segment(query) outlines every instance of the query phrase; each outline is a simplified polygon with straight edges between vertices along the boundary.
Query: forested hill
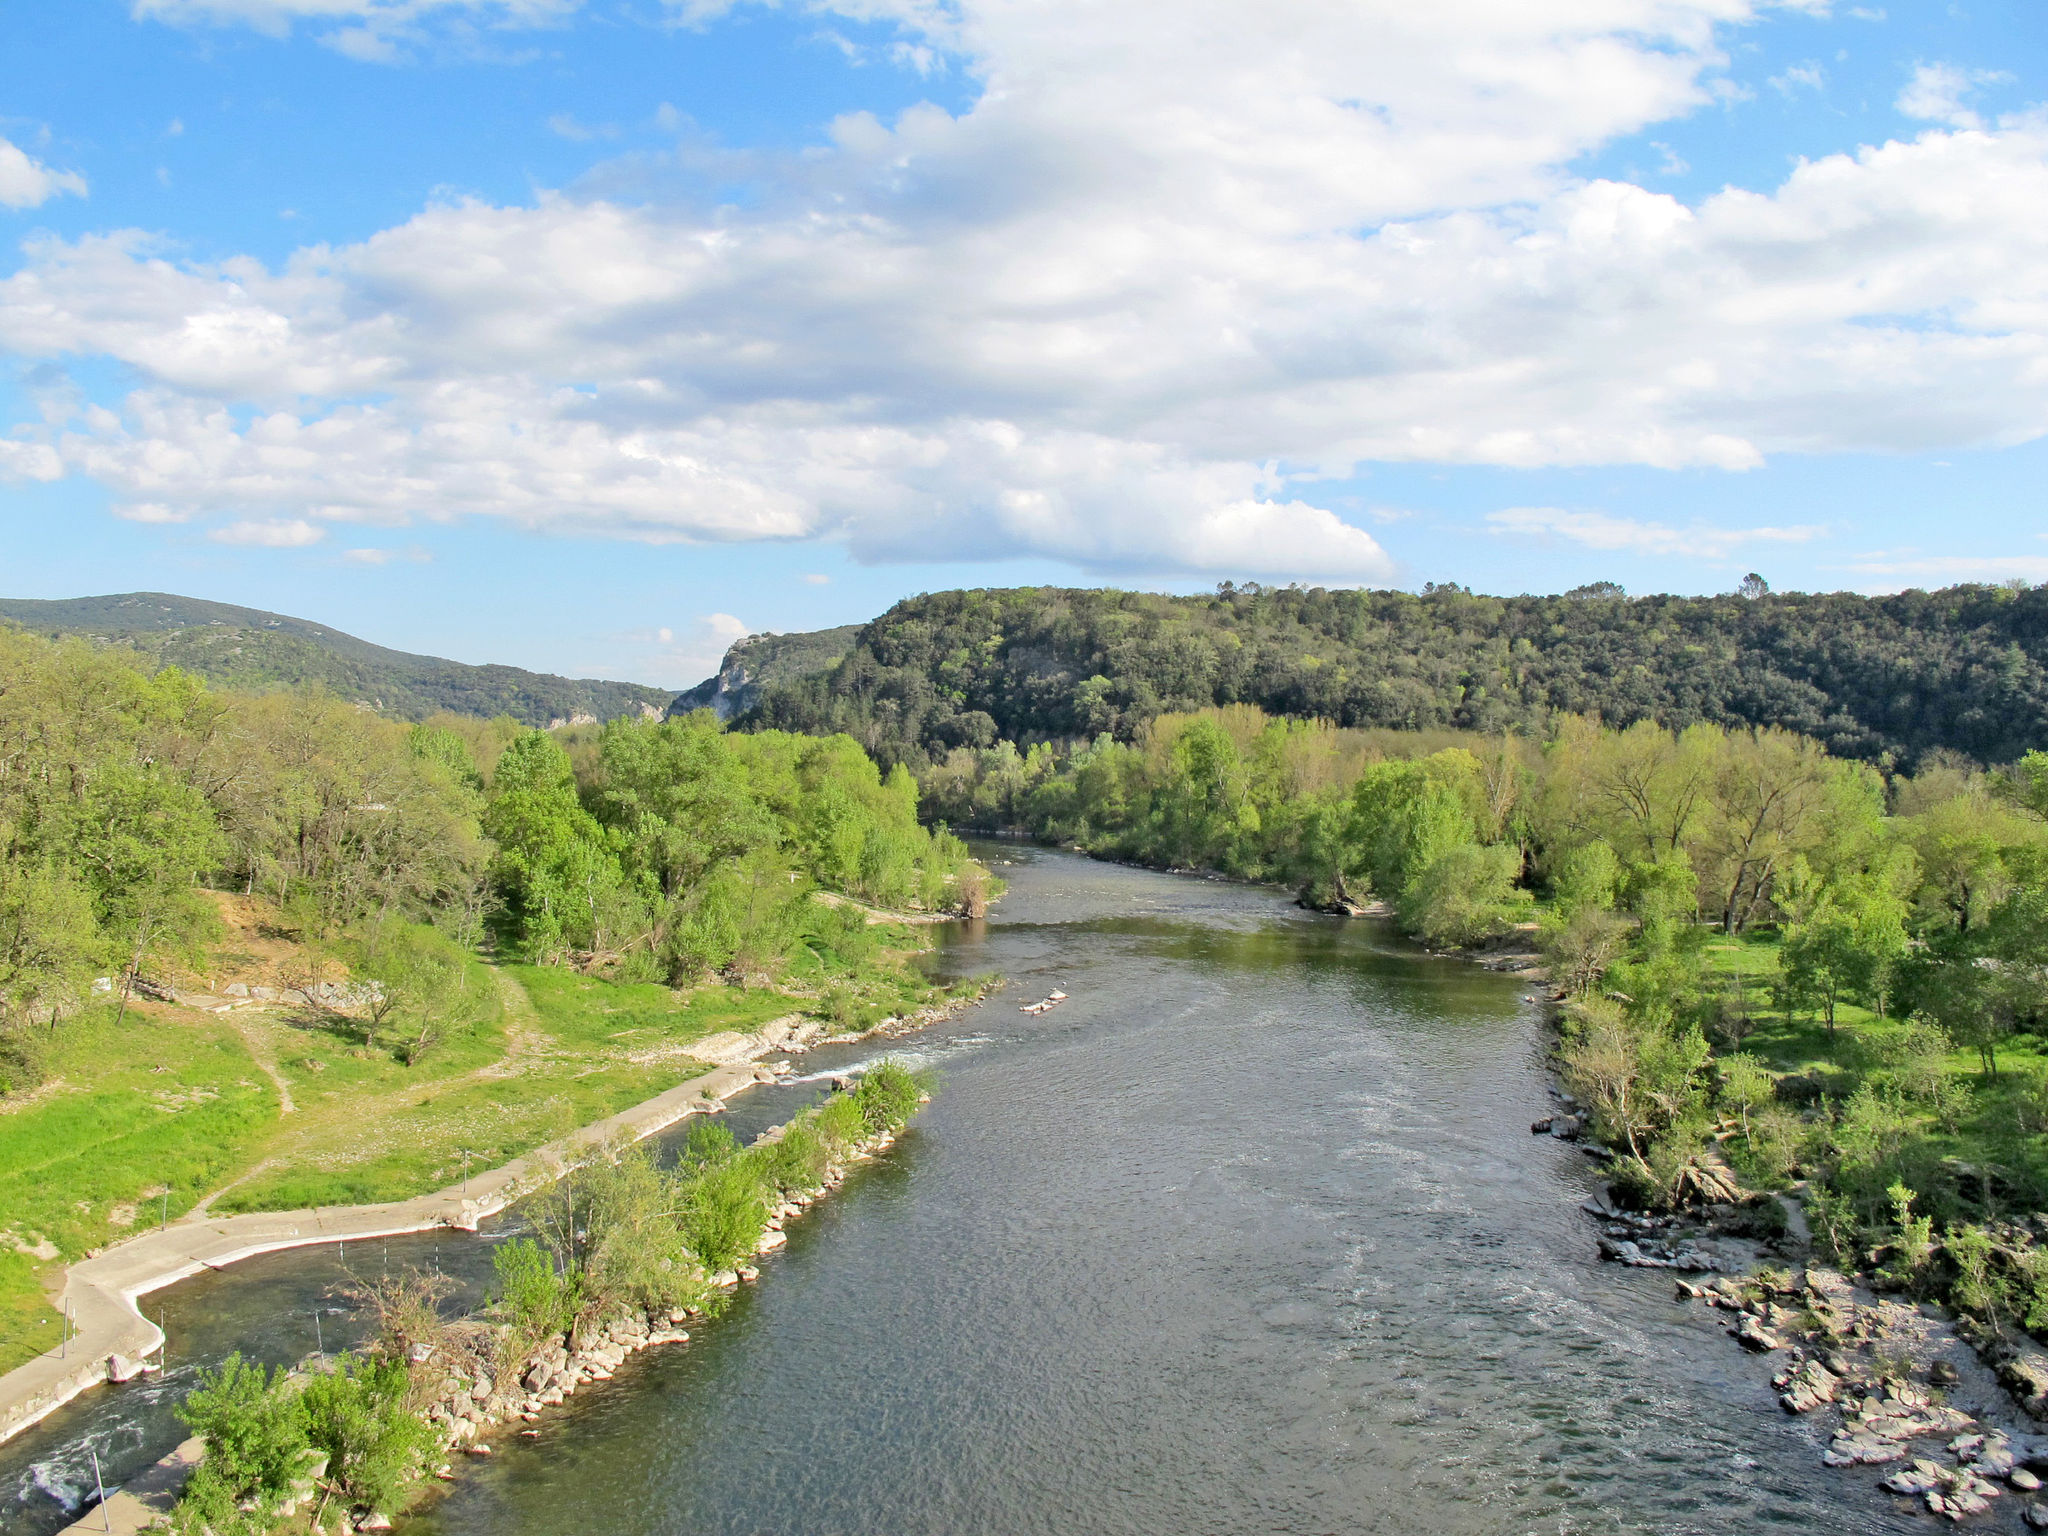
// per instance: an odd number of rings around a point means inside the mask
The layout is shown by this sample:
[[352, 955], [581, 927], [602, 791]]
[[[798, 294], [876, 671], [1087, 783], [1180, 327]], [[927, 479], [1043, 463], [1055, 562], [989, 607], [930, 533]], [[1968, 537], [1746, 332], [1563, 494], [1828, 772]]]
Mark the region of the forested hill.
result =
[[501, 665], [476, 665], [389, 650], [315, 622], [238, 606], [160, 593], [134, 593], [63, 600], [0, 599], [0, 618], [47, 637], [76, 635], [120, 642], [160, 665], [177, 665], [219, 687], [252, 691], [319, 683], [346, 700], [369, 704], [398, 719], [421, 720], [439, 710], [488, 718], [507, 715], [529, 726], [660, 712], [669, 704], [669, 691], [634, 683], [560, 677]]
[[1054, 588], [952, 591], [906, 599], [864, 628], [852, 650], [830, 671], [769, 687], [741, 723], [815, 732], [845, 729], [883, 758], [913, 763], [991, 741], [1131, 735], [1158, 712], [1240, 702], [1354, 726], [1541, 729], [1556, 712], [1596, 713], [1617, 726], [1648, 717], [1679, 727], [1697, 720], [1782, 726], [1816, 738], [1838, 755], [1912, 765], [1940, 747], [1995, 764], [2048, 744], [2048, 588], [1965, 586], [1876, 597], [1844, 594], [1629, 598], [1607, 584], [1562, 596], [1487, 597], [1452, 586], [1410, 592], [1234, 587], [1192, 597]]
[[786, 634], [763, 633], [746, 636], [729, 647], [717, 674], [675, 697], [667, 712], [673, 717], [709, 707], [722, 721], [753, 708], [767, 688], [830, 670], [851, 650], [863, 628], [858, 624], [817, 631]]

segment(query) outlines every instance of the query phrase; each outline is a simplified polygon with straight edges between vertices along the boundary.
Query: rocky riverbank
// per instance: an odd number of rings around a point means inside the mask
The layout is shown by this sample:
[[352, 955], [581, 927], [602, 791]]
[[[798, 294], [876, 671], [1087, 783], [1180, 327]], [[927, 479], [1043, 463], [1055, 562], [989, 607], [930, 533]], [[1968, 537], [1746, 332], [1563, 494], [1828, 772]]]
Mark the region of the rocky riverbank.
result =
[[[716, 1307], [689, 1305], [658, 1312], [625, 1311], [604, 1322], [550, 1338], [496, 1377], [485, 1368], [452, 1364], [432, 1391], [423, 1415], [436, 1426], [448, 1452], [483, 1458], [493, 1454], [492, 1438], [505, 1431], [531, 1436], [546, 1412], [582, 1390], [611, 1379], [629, 1357], [647, 1348], [688, 1344], [688, 1326]], [[773, 1210], [755, 1247], [755, 1258], [766, 1258], [787, 1245], [787, 1225], [842, 1185], [857, 1165], [880, 1156], [895, 1143], [898, 1133], [889, 1130], [858, 1143], [827, 1165], [819, 1185], [792, 1193]], [[713, 1290], [730, 1293], [761, 1278], [757, 1264], [749, 1263], [707, 1277]], [[443, 1484], [458, 1480], [457, 1463], [451, 1460], [435, 1468], [434, 1477]], [[389, 1529], [389, 1519], [373, 1515], [353, 1528], [360, 1530]], [[416, 1372], [442, 1363], [431, 1355], [414, 1361]], [[786, 1127], [776, 1127], [756, 1142], [776, 1141]]]
[[1833, 1468], [1884, 1467], [1883, 1488], [1922, 1504], [1930, 1513], [1956, 1522], [1993, 1512], [2002, 1497], [2015, 1495], [2028, 1526], [2048, 1530], [2048, 1502], [2039, 1497], [2048, 1468], [2048, 1439], [2035, 1416], [2047, 1403], [2048, 1357], [2027, 1345], [1992, 1350], [1939, 1308], [1878, 1295], [1834, 1270], [1810, 1268], [1798, 1271], [1762, 1269], [1743, 1278], [1723, 1277], [1702, 1285], [1680, 1280], [1676, 1295], [1728, 1312], [1730, 1337], [1776, 1365], [1771, 1382], [1786, 1413], [1830, 1419], [1824, 1464]]

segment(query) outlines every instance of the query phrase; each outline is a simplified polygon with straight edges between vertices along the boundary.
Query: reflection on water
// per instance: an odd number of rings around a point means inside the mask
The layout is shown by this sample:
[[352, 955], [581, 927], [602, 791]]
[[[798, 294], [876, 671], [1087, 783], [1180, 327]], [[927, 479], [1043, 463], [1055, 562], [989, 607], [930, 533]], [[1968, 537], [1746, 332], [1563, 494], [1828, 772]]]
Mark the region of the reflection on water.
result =
[[[1812, 1429], [1778, 1410], [1760, 1365], [1729, 1346], [1709, 1316], [1672, 1305], [1668, 1280], [1598, 1265], [1577, 1202], [1593, 1185], [1584, 1156], [1525, 1127], [1548, 1108], [1539, 1026], [1511, 981], [1410, 950], [1375, 924], [1304, 915], [1269, 892], [1003, 848], [1011, 891], [990, 921], [943, 931], [936, 973], [1005, 972], [1012, 989], [898, 1049], [935, 1061], [945, 1090], [889, 1155], [802, 1219], [758, 1286], [685, 1350], [651, 1351], [548, 1417], [537, 1440], [513, 1440], [405, 1526], [417, 1536], [568, 1536], [572, 1533], [1129, 1533], [1901, 1531], [1918, 1526], [1861, 1478], [1819, 1469]], [[287, 1316], [318, 1257], [276, 1255], [276, 1299], [253, 1272], [209, 1277], [214, 1346]], [[824, 1088], [820, 1078], [750, 1095], [735, 1129], [772, 1123]], [[487, 1266], [475, 1241], [442, 1235], [443, 1265]], [[1015, 1010], [1057, 986], [1072, 1000], [1040, 1017]], [[197, 1285], [164, 1294], [177, 1322]]]

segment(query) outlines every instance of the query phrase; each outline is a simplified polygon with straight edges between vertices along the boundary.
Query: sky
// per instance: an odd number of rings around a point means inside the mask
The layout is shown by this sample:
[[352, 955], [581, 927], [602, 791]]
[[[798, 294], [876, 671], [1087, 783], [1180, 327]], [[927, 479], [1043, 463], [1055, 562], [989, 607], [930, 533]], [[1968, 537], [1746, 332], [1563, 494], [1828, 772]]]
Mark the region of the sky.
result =
[[1874, 591], [2048, 575], [2048, 7], [2027, 0], [473, 0], [0, 0], [0, 596], [167, 590], [305, 616], [405, 650], [684, 687], [738, 636], [859, 621], [920, 590], [1043, 583], [1199, 591], [1221, 580], [1551, 592], [1606, 579], [1634, 591], [1727, 592], [1753, 569], [1778, 589]]

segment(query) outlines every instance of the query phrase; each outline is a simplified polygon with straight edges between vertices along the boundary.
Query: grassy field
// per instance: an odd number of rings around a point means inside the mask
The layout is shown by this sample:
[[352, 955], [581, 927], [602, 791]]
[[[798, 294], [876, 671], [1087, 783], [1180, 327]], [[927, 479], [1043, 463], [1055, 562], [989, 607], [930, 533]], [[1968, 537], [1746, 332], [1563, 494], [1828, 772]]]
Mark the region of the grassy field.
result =
[[701, 1037], [801, 1011], [858, 1023], [916, 1006], [935, 995], [904, 959], [922, 940], [915, 931], [887, 926], [837, 932], [829, 925], [800, 955], [786, 989], [712, 984], [681, 992], [657, 985], [614, 984], [547, 967], [475, 965], [472, 980], [498, 1001], [474, 1027], [408, 1068], [388, 1049], [371, 1049], [348, 1019], [283, 1008], [216, 1016], [164, 1004], [140, 1004], [117, 1029], [111, 1007], [97, 1007], [60, 1026], [51, 1049], [52, 1078], [34, 1096], [0, 1108], [0, 1371], [57, 1344], [59, 1326], [44, 1289], [75, 1259], [141, 1225], [200, 1206], [223, 1213], [395, 1200], [448, 1186], [470, 1169], [491, 1168], [574, 1128], [626, 1108], [705, 1070], [685, 1050]]
[[[1779, 943], [1776, 933], [1762, 932], [1707, 943], [1708, 978], [1731, 990], [1739, 980], [1753, 1025], [1739, 1047], [1781, 1078], [1810, 1078], [1840, 1104], [1865, 1083], [1876, 1086], [1882, 1098], [1880, 1134], [1897, 1144], [1911, 1140], [1921, 1188], [1946, 1181], [1978, 1195], [1981, 1174], [1992, 1172], [2008, 1203], [2035, 1209], [2048, 1198], [2048, 1039], [2015, 1033], [1997, 1046], [1997, 1076], [1986, 1075], [1976, 1049], [1966, 1048], [1906, 1061], [1919, 1027], [1850, 1003], [1838, 1007], [1832, 1033], [1818, 1016], [1788, 1013], [1772, 1005], [1771, 984], [1779, 976]], [[1730, 1043], [1719, 1040], [1716, 1049], [1726, 1055]]]

